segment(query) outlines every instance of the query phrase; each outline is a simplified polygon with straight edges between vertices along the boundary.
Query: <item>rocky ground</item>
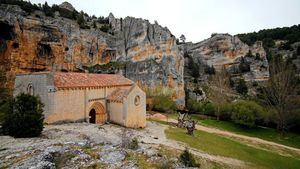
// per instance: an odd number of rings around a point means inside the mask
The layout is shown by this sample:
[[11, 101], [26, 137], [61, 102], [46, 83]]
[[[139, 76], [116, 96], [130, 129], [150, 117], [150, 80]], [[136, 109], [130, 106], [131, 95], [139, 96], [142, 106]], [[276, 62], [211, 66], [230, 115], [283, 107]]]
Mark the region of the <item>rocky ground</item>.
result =
[[[57, 125], [49, 125], [45, 126], [42, 136], [38, 138], [22, 138], [17, 139], [7, 136], [0, 136], [0, 168], [139, 168], [144, 165], [168, 165], [163, 162], [168, 161], [175, 168], [181, 166], [177, 158], [168, 157], [161, 152], [162, 148], [160, 144], [166, 142], [166, 138], [164, 134], [164, 128], [160, 125], [150, 122], [146, 129], [141, 129], [137, 130], [127, 129], [111, 124], [101, 126], [87, 123], [77, 123]], [[123, 148], [123, 144], [131, 138], [138, 138], [139, 142], [137, 149], [133, 150], [129, 148]], [[150, 164], [140, 164], [141, 160]]]

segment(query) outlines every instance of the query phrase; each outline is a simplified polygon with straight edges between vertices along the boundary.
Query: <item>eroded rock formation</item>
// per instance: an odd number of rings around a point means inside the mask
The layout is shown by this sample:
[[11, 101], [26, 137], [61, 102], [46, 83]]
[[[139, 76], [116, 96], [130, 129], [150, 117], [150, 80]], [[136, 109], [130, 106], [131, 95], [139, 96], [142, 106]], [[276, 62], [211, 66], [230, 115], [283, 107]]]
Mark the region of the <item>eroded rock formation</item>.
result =
[[[91, 66], [105, 64], [112, 61], [117, 62], [126, 62], [124, 70], [120, 71], [127, 77], [137, 82], [142, 86], [153, 87], [161, 86], [173, 88], [175, 92], [174, 98], [179, 106], [184, 106], [184, 90], [183, 69], [184, 65], [183, 52], [179, 50], [176, 44], [176, 39], [167, 28], [164, 28], [157, 24], [151, 24], [146, 20], [129, 17], [122, 19], [113, 18], [113, 14], [109, 16], [109, 23], [112, 27], [109, 33], [105, 33], [98, 28], [91, 26], [93, 22], [93, 18], [85, 18], [91, 29], [82, 29], [76, 21], [60, 16], [57, 11], [53, 17], [47, 17], [43, 12], [38, 10], [28, 14], [18, 6], [1, 4], [0, 7], [0, 23], [1, 27], [0, 36], [0, 67], [6, 74], [7, 79], [6, 86], [11, 89], [13, 86], [15, 75], [22, 72], [51, 71], [86, 71], [85, 69]], [[66, 3], [59, 6], [68, 10], [75, 10], [71, 5]]]
[[[186, 57], [186, 64], [187, 66], [189, 61], [188, 59], [192, 58], [194, 61], [196, 63], [203, 67], [206, 65], [214, 67], [218, 72], [224, 65], [232, 74], [240, 74], [247, 81], [255, 81], [264, 80], [268, 79], [269, 75], [268, 68], [268, 64], [265, 51], [262, 45], [262, 42], [256, 42], [253, 46], [249, 46], [241, 41], [237, 36], [232, 36], [228, 34], [215, 34], [210, 38], [195, 44], [188, 43], [184, 46], [186, 52], [190, 57]], [[238, 72], [238, 66], [242, 59], [243, 56], [244, 61], [248, 62], [250, 66], [250, 71], [246, 72]], [[205, 77], [203, 69], [200, 73], [202, 78]], [[190, 75], [188, 68], [186, 71], [186, 76]], [[250, 50], [252, 56], [246, 57]]]

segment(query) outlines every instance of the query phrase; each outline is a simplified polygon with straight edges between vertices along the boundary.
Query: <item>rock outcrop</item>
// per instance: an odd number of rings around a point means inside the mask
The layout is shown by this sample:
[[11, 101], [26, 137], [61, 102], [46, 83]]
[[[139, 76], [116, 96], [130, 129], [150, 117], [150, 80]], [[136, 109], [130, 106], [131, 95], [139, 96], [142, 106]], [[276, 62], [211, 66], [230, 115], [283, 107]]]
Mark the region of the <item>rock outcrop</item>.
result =
[[[202, 69], [200, 71], [202, 79], [204, 76], [205, 78], [203, 66], [213, 66], [218, 72], [223, 66], [227, 69], [233, 74], [241, 74], [246, 81], [255, 81], [264, 80], [268, 79], [269, 75], [268, 68], [268, 63], [266, 57], [266, 53], [262, 46], [262, 42], [256, 42], [253, 46], [249, 46], [241, 41], [237, 36], [232, 36], [228, 34], [215, 34], [210, 38], [195, 44], [189, 43], [185, 44], [184, 47], [186, 52], [189, 57], [186, 57], [186, 65], [188, 65], [189, 59], [193, 59], [195, 63], [199, 64]], [[250, 67], [250, 71], [241, 73], [236, 70], [238, 66], [242, 59], [242, 56], [245, 61], [249, 63]], [[185, 76], [189, 76], [189, 71], [187, 68]], [[250, 50], [253, 56], [247, 56]]]
[[[124, 70], [119, 71], [127, 77], [137, 82], [143, 87], [154, 87], [161, 86], [171, 88], [175, 90], [174, 98], [179, 106], [184, 106], [184, 85], [183, 72], [184, 64], [183, 53], [176, 44], [176, 39], [167, 28], [164, 28], [157, 24], [151, 24], [146, 20], [129, 17], [122, 19], [113, 18], [113, 14], [109, 16], [109, 25], [111, 25], [111, 30], [106, 33], [94, 26], [90, 28], [82, 29], [76, 21], [64, 17], [60, 17], [58, 12], [55, 13], [54, 17], [48, 17], [41, 11], [37, 10], [30, 14], [27, 13], [18, 6], [1, 4], [0, 9], [1, 42], [0, 49], [0, 69], [6, 73], [7, 82], [6, 86], [12, 89], [15, 76], [17, 73], [43, 71], [85, 71], [90, 66], [106, 64], [110, 62], [126, 62]], [[74, 9], [69, 3], [64, 3], [58, 7], [70, 10]], [[93, 24], [94, 19], [84, 16], [88, 26]]]

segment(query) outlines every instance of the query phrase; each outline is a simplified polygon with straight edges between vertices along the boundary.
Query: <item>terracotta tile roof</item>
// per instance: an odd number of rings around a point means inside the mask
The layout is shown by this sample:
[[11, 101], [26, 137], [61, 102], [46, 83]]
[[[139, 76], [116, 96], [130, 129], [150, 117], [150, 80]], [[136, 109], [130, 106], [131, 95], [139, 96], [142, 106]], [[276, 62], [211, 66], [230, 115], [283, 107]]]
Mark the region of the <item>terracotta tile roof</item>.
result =
[[134, 82], [120, 75], [112, 74], [94, 74], [84, 73], [64, 72], [55, 72], [54, 75], [54, 85], [58, 88], [67, 88], [88, 87], [99, 87], [118, 86], [122, 86], [126, 85], [128, 86], [134, 84]]
[[116, 88], [116, 90], [112, 92], [110, 96], [108, 96], [107, 100], [111, 102], [123, 102], [123, 98], [127, 96], [129, 94], [128, 91], [129, 90], [123, 89], [118, 88], [117, 90]]

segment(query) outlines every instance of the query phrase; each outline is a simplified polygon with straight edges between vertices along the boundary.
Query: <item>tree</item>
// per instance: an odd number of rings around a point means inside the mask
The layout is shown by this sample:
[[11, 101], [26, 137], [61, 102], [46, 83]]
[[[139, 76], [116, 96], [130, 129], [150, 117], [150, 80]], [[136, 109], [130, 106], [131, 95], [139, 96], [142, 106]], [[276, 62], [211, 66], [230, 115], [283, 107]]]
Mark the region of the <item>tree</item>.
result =
[[40, 135], [43, 129], [43, 122], [44, 118], [43, 111], [43, 105], [40, 100], [36, 97], [28, 94], [21, 94], [16, 97], [16, 98], [9, 101], [7, 101], [6, 105], [4, 117], [4, 121], [2, 126], [4, 133], [17, 138], [22, 137], [35, 137]]
[[244, 95], [246, 95], [248, 92], [248, 88], [244, 79], [240, 78], [242, 79], [239, 79], [239, 80], [236, 87], [236, 91], [241, 94]]
[[229, 100], [228, 93], [229, 95], [232, 91], [230, 87], [230, 79], [229, 75], [226, 70], [224, 66], [221, 70], [221, 71], [216, 72], [215, 75], [212, 75], [211, 78], [208, 83], [208, 98], [212, 101], [216, 108], [215, 113], [217, 117], [217, 120], [219, 120], [220, 116], [220, 111], [221, 105], [222, 105], [228, 102]]
[[200, 69], [199, 65], [196, 63], [195, 62], [192, 57], [189, 57], [189, 66], [191, 70], [191, 76], [197, 79], [198, 78], [200, 77], [199, 69]]
[[46, 1], [45, 3], [42, 7], [43, 10], [46, 16], [48, 16], [53, 17], [54, 15], [54, 14], [51, 8]]
[[85, 23], [86, 25], [84, 17], [84, 13], [85, 12], [81, 11], [77, 18], [77, 23], [79, 24], [80, 28], [85, 28]]
[[180, 36], [180, 39], [184, 44], [186, 40], [186, 38], [183, 34]]
[[97, 29], [95, 28], [97, 28], [96, 21], [93, 21], [93, 28]]
[[277, 129], [281, 132], [282, 136], [287, 128], [287, 121], [290, 114], [290, 109], [292, 103], [291, 100], [295, 94], [297, 84], [296, 83], [295, 70], [294, 72], [293, 66], [289, 63], [283, 60], [282, 57], [274, 57], [270, 65], [270, 77], [266, 87], [262, 88], [262, 97], [264, 102], [268, 104], [270, 108], [274, 111], [277, 118]]

